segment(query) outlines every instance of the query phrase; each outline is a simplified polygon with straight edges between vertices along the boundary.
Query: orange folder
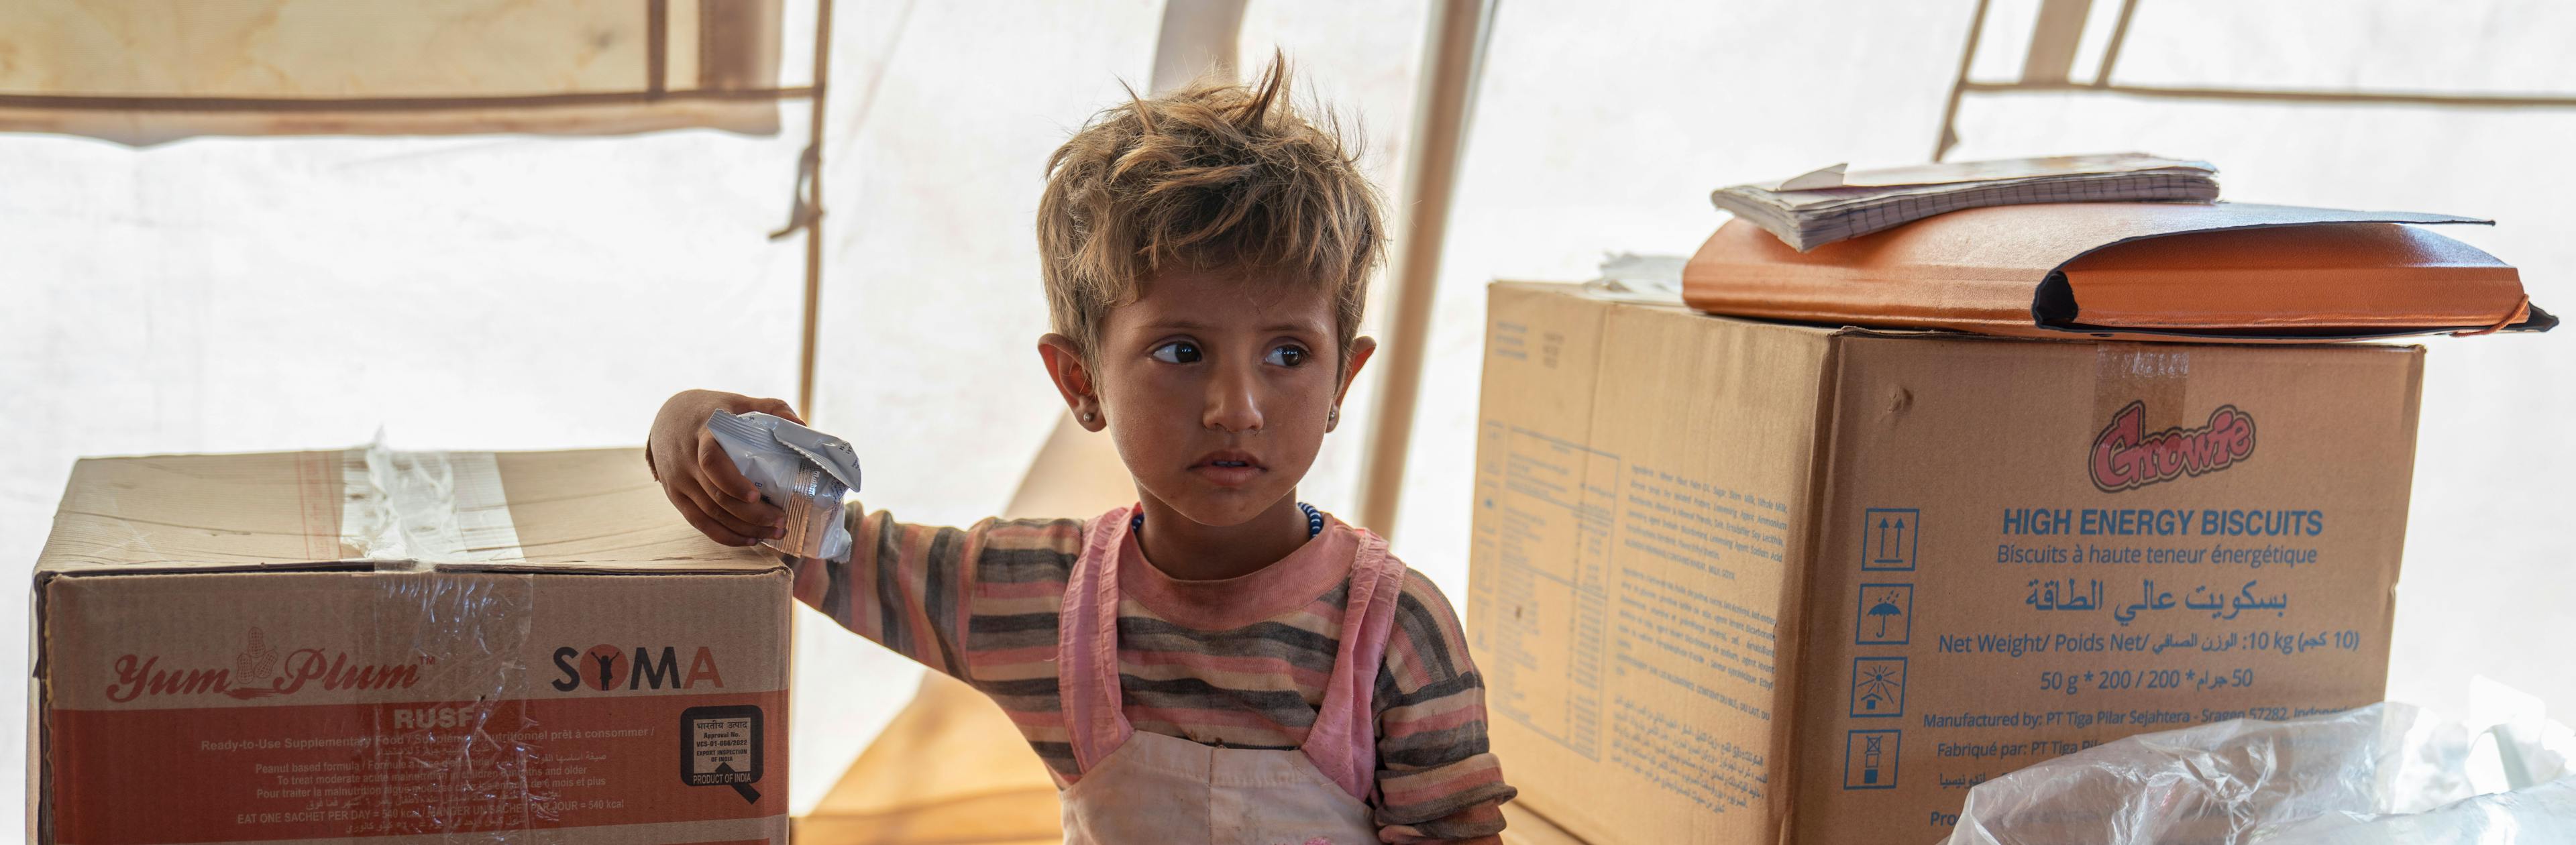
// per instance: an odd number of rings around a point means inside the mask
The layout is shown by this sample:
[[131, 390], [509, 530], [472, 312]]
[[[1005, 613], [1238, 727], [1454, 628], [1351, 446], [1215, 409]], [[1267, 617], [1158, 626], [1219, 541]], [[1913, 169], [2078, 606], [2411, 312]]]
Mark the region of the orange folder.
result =
[[1800, 253], [1750, 223], [1731, 220], [1709, 239], [1684, 268], [1684, 300], [1697, 309], [1719, 314], [1863, 326], [1950, 329], [1997, 335], [2187, 341], [2318, 342], [2444, 332], [2543, 331], [2558, 320], [2528, 303], [2516, 269], [2473, 247], [2413, 224], [2481, 224], [2479, 219], [2404, 212], [2369, 212], [2231, 203], [2073, 203], [1990, 207], [1958, 211]]

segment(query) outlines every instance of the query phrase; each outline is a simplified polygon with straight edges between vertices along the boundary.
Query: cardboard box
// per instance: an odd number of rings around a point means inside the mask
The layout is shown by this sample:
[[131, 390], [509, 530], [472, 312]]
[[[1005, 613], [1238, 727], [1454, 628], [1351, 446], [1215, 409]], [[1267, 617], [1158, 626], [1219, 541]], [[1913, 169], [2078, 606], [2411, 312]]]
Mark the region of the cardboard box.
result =
[[1572, 836], [1518, 802], [1507, 802], [1502, 809], [1507, 827], [1499, 836], [1502, 845], [1584, 845], [1583, 841]]
[[2016, 767], [2124, 736], [2245, 716], [2283, 718], [2380, 700], [2414, 454], [2422, 349], [2387, 345], [2260, 346], [2029, 340], [1811, 327], [1704, 316], [1672, 304], [1611, 301], [1574, 286], [1503, 283], [1491, 287], [1467, 621], [1488, 686], [1494, 747], [1529, 808], [1592, 843], [1934, 843], [1948, 835], [1967, 788]]
[[394, 453], [381, 450], [95, 459], [78, 463], [34, 577], [30, 840], [84, 845], [461, 835], [492, 842], [786, 842], [790, 574], [774, 559], [710, 543], [674, 517], [635, 449], [545, 453]]

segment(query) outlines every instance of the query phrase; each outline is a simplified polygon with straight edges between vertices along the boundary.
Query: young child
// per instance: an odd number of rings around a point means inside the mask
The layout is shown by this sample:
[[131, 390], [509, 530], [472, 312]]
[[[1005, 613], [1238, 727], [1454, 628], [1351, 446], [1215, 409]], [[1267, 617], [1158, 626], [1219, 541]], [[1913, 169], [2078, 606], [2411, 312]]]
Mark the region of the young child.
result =
[[[852, 560], [796, 560], [796, 596], [858, 633], [983, 690], [1008, 712], [1061, 786], [1068, 843], [1194, 842], [1297, 845], [1496, 840], [1501, 804], [1514, 796], [1488, 749], [1483, 689], [1449, 600], [1387, 553], [1385, 541], [1300, 503], [1294, 494], [1375, 343], [1355, 333], [1384, 232], [1376, 198], [1335, 135], [1311, 124], [1290, 105], [1286, 69], [1275, 62], [1256, 87], [1208, 84], [1103, 111], [1052, 155], [1037, 226], [1053, 329], [1037, 347], [1049, 375], [1083, 428], [1109, 433], [1136, 485], [1138, 503], [1089, 519], [983, 521], [965, 530], [900, 524], [884, 513], [851, 509]], [[671, 398], [655, 421], [648, 454], [674, 505], [703, 533], [732, 545], [778, 536], [778, 517], [703, 433], [713, 410], [794, 415], [782, 402], [694, 390]]]

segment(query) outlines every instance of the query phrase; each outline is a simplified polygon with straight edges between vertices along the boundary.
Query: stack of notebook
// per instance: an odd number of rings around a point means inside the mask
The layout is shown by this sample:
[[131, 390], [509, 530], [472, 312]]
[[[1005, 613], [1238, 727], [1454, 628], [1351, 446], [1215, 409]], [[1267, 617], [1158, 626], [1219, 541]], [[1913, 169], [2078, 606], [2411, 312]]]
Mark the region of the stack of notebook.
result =
[[2215, 168], [2205, 162], [2165, 159], [2138, 152], [1938, 164], [1849, 172], [1842, 163], [1780, 181], [1724, 187], [1711, 195], [1715, 205], [1770, 232], [1799, 251], [1888, 229], [1934, 215], [1976, 207], [2039, 203], [2127, 201], [2213, 202], [2219, 194]]

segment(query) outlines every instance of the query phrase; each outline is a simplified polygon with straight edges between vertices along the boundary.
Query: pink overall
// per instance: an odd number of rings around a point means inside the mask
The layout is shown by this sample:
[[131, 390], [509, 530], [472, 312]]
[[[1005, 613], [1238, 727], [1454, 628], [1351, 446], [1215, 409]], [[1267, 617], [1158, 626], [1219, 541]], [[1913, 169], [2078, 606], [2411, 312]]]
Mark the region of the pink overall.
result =
[[[1187, 739], [1134, 730], [1123, 712], [1117, 649], [1120, 551], [1129, 534], [1131, 508], [1118, 508], [1093, 520], [1086, 534], [1086, 546], [1072, 571], [1060, 615], [1058, 683], [1079, 778], [1062, 790], [1063, 824], [1067, 845], [1184, 842], [1242, 845], [1358, 845], [1379, 842], [1367, 799], [1374, 792], [1376, 761], [1373, 691], [1388, 640], [1405, 570], [1387, 554], [1385, 540], [1360, 531], [1334, 669], [1309, 736], [1298, 751], [1210, 747]], [[1359, 531], [1335, 522], [1326, 531]]]

